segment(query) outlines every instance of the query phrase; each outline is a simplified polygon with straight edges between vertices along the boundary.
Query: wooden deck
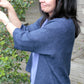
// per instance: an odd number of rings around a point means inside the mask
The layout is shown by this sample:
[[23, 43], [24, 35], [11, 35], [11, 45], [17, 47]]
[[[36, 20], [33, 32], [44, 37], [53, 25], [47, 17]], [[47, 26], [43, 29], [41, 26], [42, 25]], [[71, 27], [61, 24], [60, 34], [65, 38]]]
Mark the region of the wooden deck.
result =
[[71, 84], [84, 84], [84, 36], [81, 32], [80, 35], [78, 37], [75, 41], [73, 51], [71, 65], [71, 75], [70, 73]]
[[79, 59], [75, 59], [75, 61], [72, 61], [71, 66], [72, 64], [71, 69], [71, 75], [70, 76], [71, 80], [71, 84], [84, 84], [84, 66], [83, 68], [84, 64], [84, 59], [77, 58]]

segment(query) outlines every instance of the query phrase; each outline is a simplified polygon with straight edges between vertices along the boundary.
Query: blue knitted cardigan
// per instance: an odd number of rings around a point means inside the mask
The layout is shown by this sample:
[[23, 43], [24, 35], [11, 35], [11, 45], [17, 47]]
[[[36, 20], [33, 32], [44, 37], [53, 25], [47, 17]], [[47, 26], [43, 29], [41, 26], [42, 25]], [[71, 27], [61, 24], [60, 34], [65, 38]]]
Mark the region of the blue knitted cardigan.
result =
[[39, 19], [33, 24], [26, 26], [22, 25], [21, 28], [16, 28], [13, 33], [14, 43], [14, 48], [21, 50], [30, 51], [31, 53], [30, 57], [27, 64], [26, 70], [29, 72], [31, 72], [32, 60], [32, 52], [38, 53], [39, 55], [39, 60], [38, 64], [36, 77], [35, 82], [35, 84], [70, 84], [70, 81], [69, 76], [70, 72], [71, 56], [73, 47], [75, 36], [75, 26], [71, 18], [67, 19], [63, 17], [64, 18], [56, 18], [48, 21], [42, 29], [40, 26], [40, 24], [42, 17]]

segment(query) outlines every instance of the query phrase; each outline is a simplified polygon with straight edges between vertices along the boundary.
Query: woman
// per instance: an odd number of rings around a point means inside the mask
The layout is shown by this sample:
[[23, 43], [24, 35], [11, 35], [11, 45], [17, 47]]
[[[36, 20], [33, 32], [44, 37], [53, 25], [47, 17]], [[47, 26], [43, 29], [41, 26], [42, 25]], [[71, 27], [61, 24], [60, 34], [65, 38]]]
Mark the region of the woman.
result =
[[15, 12], [13, 8], [10, 3], [6, 0], [1, 0], [0, 2], [0, 6], [8, 9], [8, 12], [9, 20], [4, 13], [0, 11], [0, 20], [6, 27], [9, 32], [13, 37], [14, 41], [14, 47], [17, 49], [28, 51], [32, 52], [31, 53], [30, 58], [27, 64], [26, 70], [29, 72], [31, 72], [31, 84], [70, 84], [70, 80], [69, 77], [70, 71], [71, 57], [74, 41], [77, 36], [78, 36], [79, 32], [79, 27], [77, 17], [77, 1], [75, 0], [39, 0], [39, 4], [41, 12], [44, 15], [33, 24], [26, 26], [22, 25]]

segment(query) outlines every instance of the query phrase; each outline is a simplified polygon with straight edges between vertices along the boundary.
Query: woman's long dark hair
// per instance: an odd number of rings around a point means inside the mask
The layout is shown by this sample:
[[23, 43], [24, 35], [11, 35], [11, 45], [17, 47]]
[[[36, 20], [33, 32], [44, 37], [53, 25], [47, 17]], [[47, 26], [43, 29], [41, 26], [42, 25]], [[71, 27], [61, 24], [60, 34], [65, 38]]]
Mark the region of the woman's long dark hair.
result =
[[53, 14], [50, 18], [49, 15], [49, 14], [42, 11], [39, 3], [40, 10], [43, 15], [43, 18], [40, 25], [44, 24], [42, 23], [47, 19], [45, 18], [49, 18], [51, 20], [51, 19], [64, 17], [68, 19], [68, 18], [72, 18], [73, 21], [75, 25], [75, 38], [79, 35], [80, 31], [80, 28], [78, 23], [81, 22], [77, 20], [77, 0], [56, 0], [56, 6], [54, 10]]

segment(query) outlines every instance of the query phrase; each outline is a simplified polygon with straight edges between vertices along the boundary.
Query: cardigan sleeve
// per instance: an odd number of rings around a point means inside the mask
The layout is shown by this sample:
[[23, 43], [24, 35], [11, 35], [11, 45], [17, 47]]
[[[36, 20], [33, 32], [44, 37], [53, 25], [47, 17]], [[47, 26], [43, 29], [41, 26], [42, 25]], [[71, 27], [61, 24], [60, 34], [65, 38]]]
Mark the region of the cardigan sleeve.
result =
[[[23, 24], [22, 24], [20, 29], [24, 31], [30, 31], [28, 32], [38, 29], [40, 27], [40, 23], [42, 18], [41, 16], [36, 22], [30, 25], [26, 26]], [[32, 26], [33, 26], [33, 27], [32, 28]], [[38, 26], [38, 27], [37, 28], [37, 26]]]
[[22, 30], [18, 28], [17, 27], [13, 33], [14, 43], [14, 47], [17, 49], [28, 51], [35, 52], [39, 54], [51, 55], [53, 56], [57, 51], [58, 53], [61, 48], [62, 46], [62, 49], [69, 45], [70, 42], [74, 43], [73, 42], [74, 38], [74, 34], [75, 30], [73, 29], [75, 29], [72, 23], [71, 25], [69, 24], [65, 26], [62, 22], [62, 24], [58, 22], [50, 22], [42, 28], [37, 28], [39, 29], [30, 32], [28, 31], [22, 31]]

